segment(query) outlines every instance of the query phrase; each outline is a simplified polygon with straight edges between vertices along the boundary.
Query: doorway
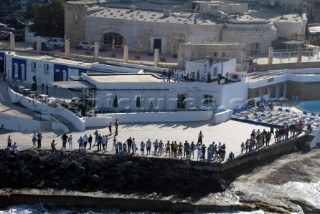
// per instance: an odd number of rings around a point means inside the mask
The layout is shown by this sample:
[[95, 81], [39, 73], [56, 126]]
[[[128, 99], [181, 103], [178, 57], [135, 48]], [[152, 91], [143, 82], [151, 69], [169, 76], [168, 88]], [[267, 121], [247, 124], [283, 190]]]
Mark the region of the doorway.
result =
[[185, 109], [185, 102], [186, 96], [183, 94], [178, 94], [177, 99], [177, 109]]
[[162, 42], [161, 44], [161, 39], [154, 39], [154, 47], [152, 48], [157, 49], [159, 49], [160, 54], [161, 52], [161, 48]]

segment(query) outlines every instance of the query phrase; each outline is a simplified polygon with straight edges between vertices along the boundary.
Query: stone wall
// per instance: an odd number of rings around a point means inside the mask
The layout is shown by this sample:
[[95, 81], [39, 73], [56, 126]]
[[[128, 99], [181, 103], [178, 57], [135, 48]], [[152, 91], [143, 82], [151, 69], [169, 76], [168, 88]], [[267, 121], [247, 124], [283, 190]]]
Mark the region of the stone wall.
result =
[[234, 177], [239, 173], [243, 173], [243, 170], [251, 169], [258, 165], [260, 165], [275, 158], [285, 154], [288, 154], [297, 150], [297, 148], [304, 148], [306, 144], [312, 140], [313, 136], [308, 135], [304, 135], [297, 138], [289, 139], [288, 141], [272, 145], [268, 147], [265, 147], [257, 151], [238, 157], [234, 161], [229, 161], [222, 165], [221, 169], [220, 174], [223, 178], [227, 178]]
[[272, 64], [271, 65], [265, 64], [259, 64], [261, 65], [254, 64], [250, 66], [250, 70], [254, 69], [255, 67], [255, 71], [263, 71], [276, 70], [293, 69], [313, 68], [315, 68], [320, 67], [320, 62], [302, 62], [300, 63], [290, 63]]
[[298, 96], [299, 98], [299, 100], [319, 100], [320, 98], [320, 92], [319, 94], [320, 88], [320, 82], [309, 82], [305, 83], [289, 81], [287, 83], [287, 98], [291, 99], [292, 96]]
[[277, 31], [275, 27], [272, 23], [257, 23], [259, 24], [252, 23], [234, 24], [230, 23], [226, 23], [223, 29], [222, 34], [222, 42], [231, 42], [245, 44], [247, 45], [248, 52], [250, 55], [250, 50], [252, 49], [251, 44], [256, 43], [260, 44], [260, 53], [268, 53], [268, 48], [272, 46], [272, 42], [277, 39]]
[[219, 58], [223, 57], [228, 58], [236, 58], [237, 62], [237, 71], [241, 71], [244, 67], [244, 53], [246, 45], [245, 44], [235, 43], [222, 43], [206, 44], [202, 44], [194, 43], [196, 44], [189, 43], [185, 43], [187, 44], [180, 44], [178, 48], [178, 67], [181, 68], [185, 68], [185, 65], [186, 61], [191, 60], [206, 58], [214, 58], [218, 57]]

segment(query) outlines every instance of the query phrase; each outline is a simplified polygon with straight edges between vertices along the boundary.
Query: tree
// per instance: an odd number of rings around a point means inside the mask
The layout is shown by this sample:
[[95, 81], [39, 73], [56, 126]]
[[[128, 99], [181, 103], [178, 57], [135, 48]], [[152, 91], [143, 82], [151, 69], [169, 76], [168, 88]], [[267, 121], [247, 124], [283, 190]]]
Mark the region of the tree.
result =
[[35, 18], [33, 23], [30, 27], [31, 31], [35, 32], [37, 36], [50, 37], [58, 37], [62, 38], [64, 35], [64, 13], [63, 0], [52, 0], [54, 1], [50, 4], [44, 4], [41, 6], [35, 4], [34, 7], [35, 14]]

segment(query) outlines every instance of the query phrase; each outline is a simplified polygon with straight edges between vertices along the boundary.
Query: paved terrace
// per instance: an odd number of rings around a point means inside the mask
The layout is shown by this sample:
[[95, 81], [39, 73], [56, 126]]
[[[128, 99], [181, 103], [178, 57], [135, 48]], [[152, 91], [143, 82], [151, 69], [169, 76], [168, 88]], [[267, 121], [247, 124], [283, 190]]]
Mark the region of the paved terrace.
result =
[[[125, 142], [130, 137], [135, 138], [137, 146], [139, 149], [137, 155], [140, 155], [140, 142], [142, 141], [146, 142], [149, 138], [153, 143], [156, 139], [161, 140], [165, 143], [169, 140], [170, 142], [175, 140], [175, 141], [184, 143], [186, 139], [190, 143], [192, 141], [197, 142], [199, 132], [202, 131], [204, 136], [203, 143], [207, 146], [213, 142], [217, 143], [221, 142], [226, 144], [226, 158], [231, 150], [237, 157], [241, 152], [241, 148], [240, 146], [241, 142], [247, 140], [250, 136], [252, 129], [269, 130], [269, 127], [265, 127], [231, 120], [222, 124], [214, 125], [211, 121], [201, 122], [155, 124], [121, 124], [121, 120], [119, 127], [119, 134], [116, 139]], [[12, 132], [1, 130], [0, 139], [0, 149], [6, 148], [7, 137], [11, 135], [13, 142], [17, 142], [20, 149], [28, 149], [32, 148], [32, 132], [23, 133], [19, 132]], [[56, 147], [58, 150], [62, 147], [61, 132], [43, 131], [43, 136], [42, 149], [51, 149], [50, 145], [53, 139], [58, 143]], [[109, 135], [108, 127], [102, 127], [97, 129], [100, 134], [109, 136], [109, 142], [107, 148], [107, 152], [100, 152], [98, 153], [115, 154], [115, 152], [112, 148], [112, 143], [113, 135]], [[74, 132], [72, 133], [74, 141], [73, 148], [76, 151], [78, 147], [77, 139], [85, 134], [89, 135], [94, 133], [95, 129], [91, 129], [84, 132]], [[97, 153], [97, 147], [93, 147], [94, 148], [86, 151]], [[270, 144], [274, 144], [274, 139], [272, 139]], [[69, 148], [68, 143], [66, 148]]]

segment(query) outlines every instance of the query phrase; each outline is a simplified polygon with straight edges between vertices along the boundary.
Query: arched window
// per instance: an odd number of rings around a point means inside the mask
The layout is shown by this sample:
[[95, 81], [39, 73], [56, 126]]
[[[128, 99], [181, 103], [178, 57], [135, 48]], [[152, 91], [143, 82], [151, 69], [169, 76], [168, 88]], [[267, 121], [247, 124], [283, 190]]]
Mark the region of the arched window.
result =
[[117, 33], [107, 33], [105, 34], [104, 35], [104, 44], [107, 45], [112, 45], [113, 39], [115, 40], [115, 45], [118, 46], [122, 45], [123, 41], [123, 36]]
[[224, 51], [221, 56], [222, 57], [226, 57], [226, 53]]

